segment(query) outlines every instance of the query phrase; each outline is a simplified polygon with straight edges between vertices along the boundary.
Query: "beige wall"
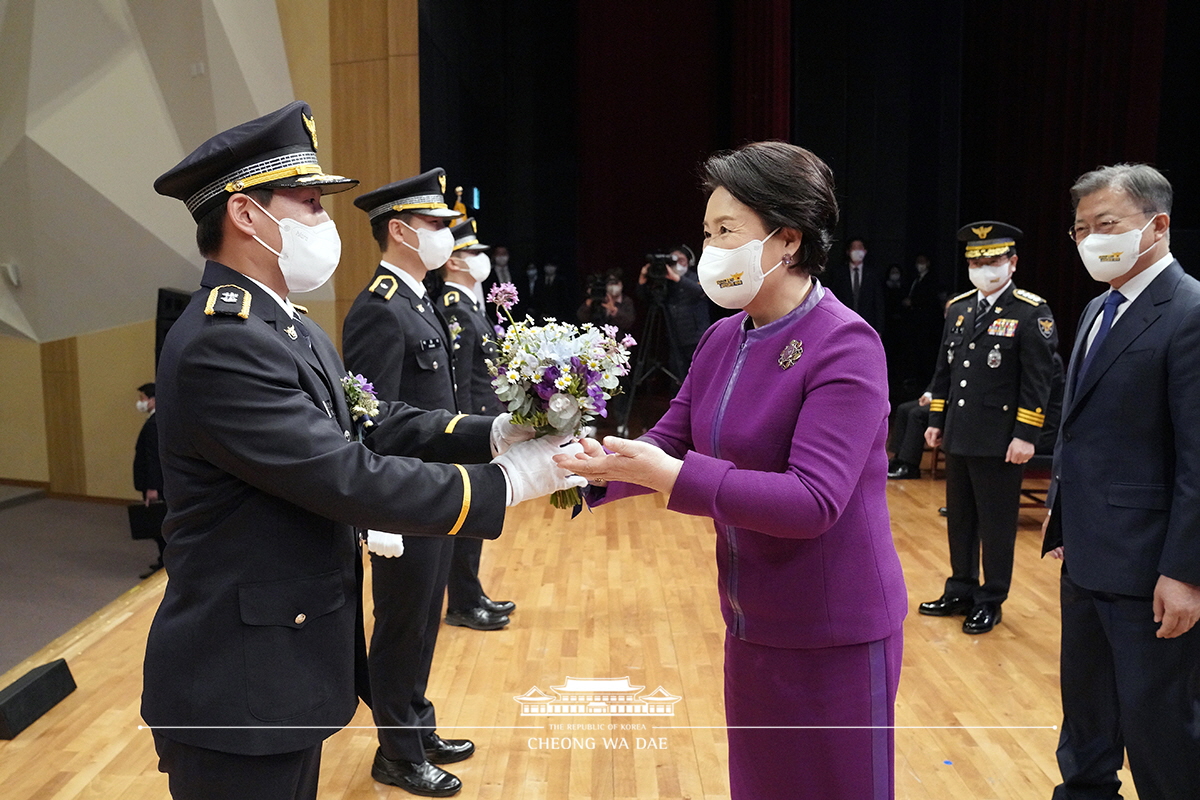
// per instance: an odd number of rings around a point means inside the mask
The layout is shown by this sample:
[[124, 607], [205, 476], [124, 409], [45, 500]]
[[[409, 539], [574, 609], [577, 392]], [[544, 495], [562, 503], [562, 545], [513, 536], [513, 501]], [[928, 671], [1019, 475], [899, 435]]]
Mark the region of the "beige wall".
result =
[[40, 347], [36, 342], [0, 335], [0, 415], [0, 479], [49, 483], [49, 473]]
[[132, 485], [132, 464], [136, 439], [146, 417], [135, 409], [137, 386], [153, 380], [154, 366], [155, 322], [151, 320], [77, 337], [78, 373], [87, 496], [103, 498], [139, 498]]

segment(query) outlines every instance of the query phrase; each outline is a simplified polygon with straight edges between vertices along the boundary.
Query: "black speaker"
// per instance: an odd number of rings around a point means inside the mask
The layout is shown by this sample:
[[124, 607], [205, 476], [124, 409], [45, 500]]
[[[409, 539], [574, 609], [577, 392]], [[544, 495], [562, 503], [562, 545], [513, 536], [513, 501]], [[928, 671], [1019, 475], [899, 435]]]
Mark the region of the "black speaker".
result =
[[76, 685], [64, 659], [59, 659], [42, 666], [34, 668], [9, 686], [0, 691], [0, 739], [10, 740], [76, 689]]
[[156, 324], [155, 363], [156, 369], [165, 338], [173, 323], [180, 317], [190, 301], [191, 294], [180, 290], [167, 288], [159, 288], [157, 296]]

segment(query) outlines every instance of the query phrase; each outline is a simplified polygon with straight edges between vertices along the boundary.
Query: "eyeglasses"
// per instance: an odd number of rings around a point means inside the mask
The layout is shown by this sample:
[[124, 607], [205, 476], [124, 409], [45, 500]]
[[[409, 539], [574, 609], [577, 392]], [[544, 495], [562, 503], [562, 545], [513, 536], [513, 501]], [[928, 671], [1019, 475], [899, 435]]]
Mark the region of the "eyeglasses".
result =
[[1103, 220], [1097, 223], [1094, 228], [1088, 225], [1078, 224], [1071, 226], [1067, 232], [1069, 238], [1078, 243], [1093, 233], [1104, 234], [1110, 234], [1115, 226], [1122, 221], [1138, 214], [1156, 215], [1156, 211], [1147, 209], [1140, 212], [1122, 217]]

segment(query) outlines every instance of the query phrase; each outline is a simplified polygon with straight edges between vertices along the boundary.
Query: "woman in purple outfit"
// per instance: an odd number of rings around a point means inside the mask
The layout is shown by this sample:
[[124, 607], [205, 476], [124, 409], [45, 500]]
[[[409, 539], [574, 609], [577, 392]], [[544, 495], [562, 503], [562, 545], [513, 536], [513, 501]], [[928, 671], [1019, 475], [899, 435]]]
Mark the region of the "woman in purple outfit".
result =
[[823, 271], [838, 215], [831, 170], [804, 148], [778, 142], [761, 142], [712, 156], [703, 167], [709, 197], [704, 223], [705, 248], [697, 270], [708, 296], [723, 307], [744, 309], [712, 326], [701, 340], [685, 382], [664, 417], [638, 441], [607, 437], [604, 446], [587, 439], [584, 455], [557, 460], [592, 481], [591, 499], [599, 503], [650, 491], [667, 493], [669, 509], [714, 519], [720, 598], [726, 625], [724, 686], [733, 800], [799, 798], [878, 800], [894, 797], [894, 705], [901, 667], [902, 625], [908, 603], [901, 568], [891, 535], [886, 500], [887, 383], [883, 348], [875, 331], [815, 279]]

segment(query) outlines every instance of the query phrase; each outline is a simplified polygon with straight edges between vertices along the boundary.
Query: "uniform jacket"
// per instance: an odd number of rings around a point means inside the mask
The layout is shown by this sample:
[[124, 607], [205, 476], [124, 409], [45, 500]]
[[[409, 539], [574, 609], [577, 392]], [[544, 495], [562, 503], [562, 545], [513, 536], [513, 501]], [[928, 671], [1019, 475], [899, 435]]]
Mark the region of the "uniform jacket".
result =
[[150, 414], [144, 423], [136, 442], [133, 466], [134, 489], [144, 494], [147, 490], [156, 490], [162, 496], [163, 486], [163, 477], [159, 454], [156, 412]]
[[[276, 301], [234, 269], [209, 261], [199, 290], [166, 338], [157, 375], [157, 412], [168, 512], [164, 527], [167, 588], [149, 633], [144, 667], [143, 718], [166, 737], [209, 749], [251, 755], [287, 752], [312, 746], [349, 722], [357, 706], [356, 655], [362, 656], [360, 554], [354, 528], [496, 538], [503, 524], [506, 485], [500, 469], [486, 462], [491, 419], [421, 411], [399, 403], [384, 403], [364, 445], [352, 441], [352, 422], [339, 379], [346, 372], [330, 340], [313, 321], [305, 321], [312, 348]], [[448, 463], [435, 464], [377, 454], [404, 454]]]
[[1057, 332], [1051, 311], [1042, 298], [1009, 284], [994, 300], [981, 327], [975, 327], [977, 293], [973, 290], [958, 297], [949, 306], [942, 341], [942, 349], [931, 385], [930, 426], [942, 429], [945, 452], [962, 456], [1004, 457], [1013, 437], [1036, 445], [1044, 428], [1057, 375], [1062, 371], [1056, 358]]
[[484, 414], [498, 414], [506, 410], [493, 391], [491, 375], [486, 364], [487, 359], [495, 359], [497, 350], [495, 342], [496, 335], [484, 315], [484, 310], [475, 297], [458, 288], [447, 286], [437, 302], [440, 312], [446, 321], [452, 338], [454, 372], [457, 380], [456, 395], [459, 409], [467, 413]]
[[357, 374], [361, 374], [373, 383], [381, 399], [399, 400], [422, 409], [456, 409], [455, 384], [448, 327], [436, 311], [434, 302], [417, 297], [409, 287], [381, 264], [367, 288], [360, 292], [346, 316], [343, 329], [343, 350], [347, 367]]
[[[761, 328], [750, 328], [744, 311], [714, 323], [698, 347], [692, 367], [665, 415], [644, 437], [684, 462], [667, 507], [714, 520], [721, 609], [730, 634], [753, 643], [786, 648], [814, 648], [871, 642], [899, 631], [908, 606], [901, 567], [891, 536], [886, 497], [888, 399], [884, 350], [875, 331], [818, 284], [805, 302], [788, 315]], [[647, 491], [629, 484], [611, 483], [605, 500]]]
[[1082, 314], [1068, 371], [1066, 395], [1047, 503], [1053, 510], [1043, 549], [1063, 545], [1066, 566], [1073, 581], [1086, 589], [1150, 598], [1160, 574], [1200, 586], [1200, 394], [1200, 284], [1174, 262], [1138, 296], [1114, 324], [1082, 380], [1076, 374], [1082, 362], [1088, 331], [1102, 309], [1105, 294], [1093, 299]]

